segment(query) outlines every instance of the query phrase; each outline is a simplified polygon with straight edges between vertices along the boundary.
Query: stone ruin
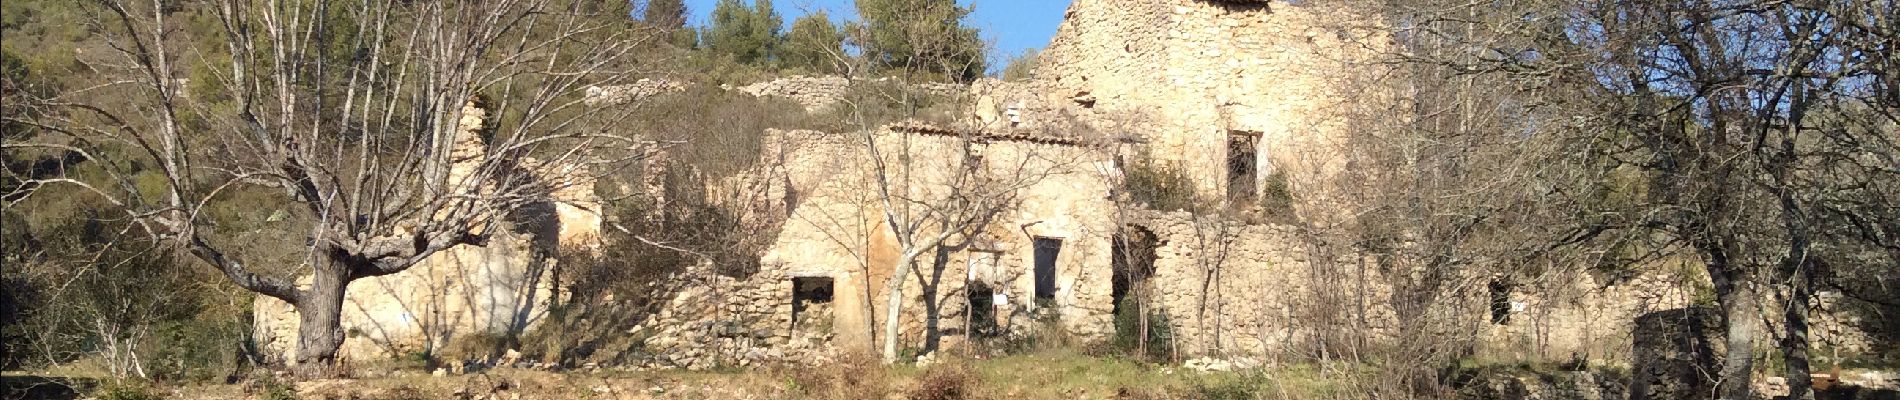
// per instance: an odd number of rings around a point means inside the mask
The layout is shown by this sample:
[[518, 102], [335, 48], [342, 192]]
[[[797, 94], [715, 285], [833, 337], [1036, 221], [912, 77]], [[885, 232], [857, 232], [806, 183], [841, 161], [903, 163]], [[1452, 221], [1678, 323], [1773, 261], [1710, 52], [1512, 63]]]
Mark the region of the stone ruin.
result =
[[[890, 150], [911, 155], [925, 198], [962, 166], [1033, 165], [1046, 176], [1016, 190], [1017, 202], [972, 236], [918, 261], [927, 268], [904, 283], [903, 342], [924, 352], [980, 341], [1020, 337], [1053, 328], [1087, 340], [1105, 340], [1115, 333], [1114, 317], [1132, 293], [1148, 293], [1145, 307], [1165, 317], [1183, 354], [1227, 356], [1280, 354], [1320, 343], [1319, 320], [1391, 341], [1401, 334], [1386, 275], [1372, 259], [1334, 248], [1293, 226], [1233, 220], [1216, 216], [1117, 207], [1126, 159], [1146, 157], [1181, 168], [1199, 193], [1217, 193], [1224, 205], [1241, 206], [1259, 197], [1273, 170], [1296, 176], [1294, 183], [1322, 181], [1338, 170], [1339, 135], [1352, 123], [1347, 103], [1391, 101], [1359, 73], [1384, 40], [1348, 8], [1201, 0], [1076, 0], [1030, 82], [982, 80], [967, 86], [925, 88], [969, 100], [969, 126], [891, 125], [868, 134], [914, 147]], [[644, 340], [634, 364], [692, 369], [825, 360], [839, 349], [872, 349], [880, 333], [884, 282], [901, 249], [881, 221], [870, 155], [856, 134], [773, 130], [766, 133], [758, 167], [733, 179], [766, 196], [746, 217], [783, 223], [752, 274], [726, 277], [701, 264], [682, 274], [693, 281], [627, 334]], [[546, 301], [546, 248], [526, 237], [485, 248], [459, 248], [406, 272], [356, 283], [346, 314], [346, 356], [359, 359], [438, 345], [456, 334], [520, 332]], [[1533, 285], [1494, 284], [1456, 303], [1490, 323], [1467, 327], [1484, 352], [1629, 361], [1637, 317], [1692, 305], [1693, 291], [1677, 273], [1614, 278], [1581, 273]], [[842, 77], [791, 77], [737, 88], [750, 95], [789, 97], [813, 111], [837, 105], [853, 82]], [[562, 245], [584, 242], [599, 232], [599, 214], [560, 212], [558, 241]], [[589, 92], [590, 102], [627, 102], [678, 89], [659, 80]], [[259, 334], [268, 347], [284, 345], [283, 317], [288, 307], [259, 300]], [[1817, 338], [1851, 347], [1854, 335], [1817, 322]], [[1302, 193], [1300, 207], [1339, 205], [1316, 189]], [[1326, 320], [1343, 307], [1365, 317], [1356, 321]]]
[[[791, 100], [803, 106], [807, 111], [814, 112], [825, 111], [845, 100], [853, 85], [864, 83], [888, 83], [896, 81], [890, 78], [883, 78], [855, 81], [841, 76], [808, 76], [796, 75], [728, 89], [736, 90], [755, 97], [779, 97]], [[927, 83], [912, 86], [924, 93], [940, 96], [956, 96], [966, 89], [958, 85], [937, 83]]]
[[[577, 175], [550, 171], [554, 176], [539, 177], [556, 189], [553, 204], [535, 204], [487, 226], [491, 238], [485, 246], [460, 245], [443, 251], [402, 272], [355, 281], [349, 287], [340, 324], [347, 335], [338, 356], [344, 360], [379, 360], [438, 350], [455, 340], [482, 335], [500, 336], [522, 331], [545, 317], [555, 292], [554, 279], [549, 273], [555, 257], [560, 251], [597, 248], [602, 221], [591, 182], [573, 182]], [[290, 361], [295, 351], [298, 319], [291, 304], [266, 296], [257, 296], [254, 302], [254, 339], [259, 350], [274, 361]], [[471, 103], [465, 108], [451, 156], [449, 182], [465, 181], [483, 162], [487, 149], [476, 134], [488, 114]], [[529, 166], [539, 162], [529, 157], [520, 161]]]
[[851, 81], [843, 77], [829, 76], [808, 77], [804, 76], [795, 76], [738, 87], [738, 91], [757, 97], [773, 96], [787, 98], [803, 106], [808, 110], [815, 111], [825, 109], [841, 101], [845, 96], [851, 85]]
[[590, 86], [585, 89], [584, 103], [590, 106], [602, 106], [638, 103], [659, 95], [678, 92], [685, 90], [686, 85], [676, 81], [663, 79], [643, 78], [629, 84], [604, 86]]

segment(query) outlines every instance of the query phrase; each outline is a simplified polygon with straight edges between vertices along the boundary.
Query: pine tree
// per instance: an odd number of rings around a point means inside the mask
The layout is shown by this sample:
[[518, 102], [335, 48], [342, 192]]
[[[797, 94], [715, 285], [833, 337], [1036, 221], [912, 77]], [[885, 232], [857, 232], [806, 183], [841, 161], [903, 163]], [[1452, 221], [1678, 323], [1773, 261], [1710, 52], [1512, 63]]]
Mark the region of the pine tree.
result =
[[755, 0], [752, 15], [752, 34], [753, 40], [759, 42], [759, 58], [754, 61], [760, 64], [768, 64], [777, 58], [777, 50], [783, 40], [782, 26], [784, 26], [782, 16], [775, 11], [771, 0]]
[[760, 65], [768, 64], [780, 38], [782, 19], [771, 7], [770, 0], [758, 0], [758, 7], [748, 7], [738, 0], [721, 0], [714, 8], [710, 24], [701, 35], [705, 45], [716, 53], [731, 57], [734, 61], [745, 64]]
[[649, 0], [642, 11], [642, 22], [661, 30], [669, 42], [678, 47], [685, 48], [692, 48], [697, 41], [697, 32], [692, 29], [685, 29], [686, 15], [686, 8], [682, 0]]
[[961, 81], [973, 80], [985, 71], [984, 46], [976, 29], [962, 25], [962, 21], [972, 9], [957, 6], [954, 0], [857, 0], [856, 4], [864, 24], [854, 28], [854, 41], [863, 46], [874, 65], [885, 70], [908, 74], [916, 73]]
[[643, 10], [642, 21], [650, 25], [669, 31], [684, 27], [686, 10], [683, 0], [649, 0]]
[[829, 74], [839, 72], [838, 58], [843, 55], [842, 47], [844, 34], [838, 26], [830, 21], [828, 14], [821, 10], [796, 19], [778, 52], [778, 56], [784, 67]]

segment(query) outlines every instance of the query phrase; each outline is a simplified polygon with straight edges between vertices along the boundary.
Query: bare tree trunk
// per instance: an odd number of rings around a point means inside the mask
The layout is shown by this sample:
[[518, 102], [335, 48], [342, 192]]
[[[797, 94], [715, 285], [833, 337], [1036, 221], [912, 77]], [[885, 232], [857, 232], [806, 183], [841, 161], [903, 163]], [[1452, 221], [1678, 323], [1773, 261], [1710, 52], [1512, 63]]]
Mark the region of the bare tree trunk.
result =
[[1720, 375], [1721, 379], [1719, 391], [1724, 399], [1738, 400], [1753, 398], [1750, 377], [1753, 366], [1753, 357], [1752, 346], [1756, 333], [1751, 319], [1758, 316], [1754, 309], [1754, 301], [1750, 290], [1738, 286], [1722, 305], [1725, 320], [1727, 349]]
[[[1796, 400], [1810, 400], [1814, 398], [1809, 351], [1811, 345], [1809, 341], [1809, 312], [1813, 294], [1811, 266], [1807, 258], [1808, 240], [1804, 230], [1798, 228], [1798, 224], [1790, 223], [1790, 231], [1794, 232], [1793, 245], [1782, 266], [1782, 279], [1789, 287], [1789, 297], [1783, 301], [1784, 313], [1784, 334], [1779, 344], [1783, 354], [1789, 393], [1788, 398]], [[1792, 200], [1784, 199], [1787, 203], [1792, 210]]]
[[[1136, 339], [1137, 347], [1137, 353], [1142, 360], [1148, 360], [1150, 352], [1148, 347], [1150, 335], [1150, 325], [1149, 312], [1146, 308], [1145, 290], [1137, 289], [1146, 286], [1137, 284], [1131, 282], [1130, 292], [1135, 294], [1135, 305], [1138, 323], [1138, 335]], [[1144, 268], [1138, 266], [1135, 268]]]
[[1726, 351], [1720, 371], [1717, 392], [1722, 399], [1743, 400], [1753, 398], [1750, 377], [1753, 365], [1752, 346], [1756, 335], [1753, 320], [1759, 316], [1756, 309], [1754, 294], [1744, 276], [1729, 264], [1724, 252], [1716, 251], [1705, 254], [1709, 259], [1707, 266], [1723, 315], [1723, 323], [1726, 329]]
[[903, 302], [903, 283], [916, 257], [915, 252], [907, 250], [893, 268], [893, 274], [886, 284], [886, 314], [884, 322], [884, 340], [882, 352], [883, 359], [887, 364], [897, 362], [900, 321]]
[[1808, 284], [1809, 280], [1807, 273], [1803, 267], [1791, 280], [1792, 297], [1785, 302], [1784, 322], [1786, 334], [1781, 343], [1786, 369], [1789, 392], [1788, 399], [1813, 399], [1811, 369], [1809, 351], [1809, 330], [1808, 311], [1810, 307], [1811, 289]]
[[299, 317], [297, 354], [295, 371], [299, 376], [307, 378], [326, 376], [336, 362], [336, 356], [344, 338], [340, 323], [344, 297], [348, 283], [348, 271], [338, 263], [327, 262], [317, 268], [310, 288], [302, 294], [300, 301], [295, 304], [296, 312]]

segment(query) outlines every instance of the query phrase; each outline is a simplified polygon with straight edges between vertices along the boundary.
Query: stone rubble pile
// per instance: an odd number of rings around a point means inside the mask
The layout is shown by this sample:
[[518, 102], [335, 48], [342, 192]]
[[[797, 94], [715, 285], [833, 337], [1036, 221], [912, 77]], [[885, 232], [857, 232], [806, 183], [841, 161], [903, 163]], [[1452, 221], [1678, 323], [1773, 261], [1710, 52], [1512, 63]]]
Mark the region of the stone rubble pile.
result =
[[1210, 357], [1203, 357], [1186, 360], [1183, 364], [1183, 368], [1201, 373], [1218, 372], [1253, 369], [1259, 367], [1263, 364], [1259, 359], [1250, 357], [1241, 357], [1230, 359], [1221, 359]]

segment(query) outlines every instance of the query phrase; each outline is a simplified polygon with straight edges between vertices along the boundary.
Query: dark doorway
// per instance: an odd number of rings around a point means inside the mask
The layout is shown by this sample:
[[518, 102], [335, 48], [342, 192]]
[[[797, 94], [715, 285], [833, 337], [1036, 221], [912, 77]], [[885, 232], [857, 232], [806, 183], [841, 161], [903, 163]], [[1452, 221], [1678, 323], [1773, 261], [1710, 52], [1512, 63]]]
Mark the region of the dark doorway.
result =
[[1000, 332], [999, 326], [996, 320], [995, 304], [994, 300], [995, 290], [985, 283], [981, 282], [970, 282], [967, 291], [969, 310], [969, 324], [966, 328], [969, 336], [974, 338], [993, 337]]
[[1259, 134], [1251, 132], [1235, 131], [1229, 133], [1227, 162], [1228, 182], [1228, 196], [1230, 200], [1239, 203], [1250, 202], [1254, 197], [1258, 171], [1257, 161]]
[[1056, 289], [1056, 265], [1062, 245], [1062, 239], [1046, 238], [1034, 238], [1034, 266], [1035, 298], [1039, 301], [1054, 300]]
[[1491, 322], [1496, 325], [1509, 325], [1512, 313], [1512, 306], [1510, 300], [1510, 294], [1513, 288], [1509, 283], [1503, 280], [1493, 280], [1489, 285], [1490, 308], [1491, 316]]
[[1113, 313], [1119, 316], [1129, 296], [1144, 286], [1148, 278], [1153, 276], [1155, 272], [1156, 249], [1159, 245], [1156, 235], [1147, 229], [1136, 225], [1128, 225], [1113, 237], [1111, 258], [1113, 273], [1111, 295], [1114, 302], [1112, 306]]
[[791, 279], [793, 284], [792, 323], [794, 330], [829, 325], [830, 305], [833, 298], [833, 279], [829, 277], [796, 277]]

